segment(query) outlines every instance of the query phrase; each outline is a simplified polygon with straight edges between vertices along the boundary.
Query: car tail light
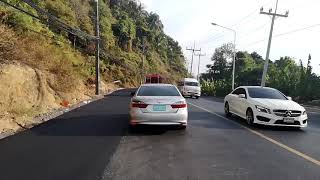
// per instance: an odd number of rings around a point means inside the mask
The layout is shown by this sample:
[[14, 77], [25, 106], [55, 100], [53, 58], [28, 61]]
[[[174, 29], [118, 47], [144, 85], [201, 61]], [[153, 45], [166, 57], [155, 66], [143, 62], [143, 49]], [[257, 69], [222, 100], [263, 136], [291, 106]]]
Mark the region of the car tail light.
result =
[[171, 105], [171, 106], [173, 109], [182, 108], [186, 108], [187, 106], [186, 102], [184, 101], [181, 101], [177, 102]]
[[144, 102], [136, 100], [133, 100], [131, 104], [132, 107], [135, 108], [147, 108], [148, 104], [145, 104]]

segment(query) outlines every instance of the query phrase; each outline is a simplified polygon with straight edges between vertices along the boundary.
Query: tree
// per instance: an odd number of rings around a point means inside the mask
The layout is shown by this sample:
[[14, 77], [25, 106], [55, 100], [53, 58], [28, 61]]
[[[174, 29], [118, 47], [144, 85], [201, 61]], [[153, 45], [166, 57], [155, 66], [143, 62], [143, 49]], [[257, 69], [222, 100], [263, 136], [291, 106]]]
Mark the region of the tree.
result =
[[253, 52], [252, 54], [251, 52], [251, 56], [256, 63], [257, 64], [261, 64], [265, 61], [264, 60], [261, 55], [260, 56], [257, 52]]
[[231, 75], [230, 72], [230, 66], [228, 63], [227, 58], [231, 56], [232, 54], [232, 50], [229, 45], [230, 44], [224, 44], [224, 45], [216, 49], [212, 57], [211, 56], [211, 61], [213, 61], [213, 64], [208, 66], [207, 67], [211, 68], [209, 69], [209, 73], [212, 79], [217, 80], [225, 79], [227, 75], [228, 76]]
[[136, 35], [136, 29], [135, 24], [131, 18], [130, 19], [126, 13], [124, 13], [118, 21], [113, 27], [114, 34], [118, 37], [118, 41], [120, 46], [125, 50], [130, 52], [131, 50], [132, 52], [132, 42]]

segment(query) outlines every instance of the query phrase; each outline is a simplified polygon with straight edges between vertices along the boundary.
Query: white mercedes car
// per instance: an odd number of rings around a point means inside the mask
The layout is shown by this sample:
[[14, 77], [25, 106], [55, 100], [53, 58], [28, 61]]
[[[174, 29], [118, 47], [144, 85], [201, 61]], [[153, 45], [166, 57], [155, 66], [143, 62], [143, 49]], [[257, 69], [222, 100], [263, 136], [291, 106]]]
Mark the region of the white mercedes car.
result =
[[139, 87], [136, 93], [134, 93], [131, 100], [130, 111], [130, 123], [131, 127], [141, 124], [154, 125], [177, 125], [181, 127], [181, 129], [186, 129], [187, 125], [188, 116], [188, 112], [187, 103], [185, 99], [178, 90], [176, 86], [169, 84], [144, 84]]
[[224, 108], [226, 116], [229, 116], [233, 114], [245, 119], [249, 125], [258, 124], [274, 126], [287, 126], [301, 128], [307, 126], [307, 114], [305, 108], [293, 101], [278, 90], [272, 88], [255, 86], [243, 86], [239, 87], [225, 97], [224, 102]]

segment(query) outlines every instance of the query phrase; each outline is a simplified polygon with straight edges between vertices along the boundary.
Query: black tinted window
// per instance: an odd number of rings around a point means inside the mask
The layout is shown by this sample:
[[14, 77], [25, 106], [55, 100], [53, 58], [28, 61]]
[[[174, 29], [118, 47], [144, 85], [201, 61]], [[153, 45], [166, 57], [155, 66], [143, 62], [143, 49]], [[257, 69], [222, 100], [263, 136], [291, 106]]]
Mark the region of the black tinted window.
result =
[[185, 82], [185, 86], [199, 86], [199, 83], [197, 82]]
[[247, 95], [245, 89], [241, 88], [237, 89], [233, 92], [231, 93], [236, 95], [243, 94], [247, 97]]
[[176, 88], [177, 87], [171, 86], [144, 86], [139, 89], [137, 96], [180, 96], [180, 94]]
[[273, 89], [263, 88], [248, 88], [248, 92], [250, 97], [253, 98], [257, 98], [274, 99], [279, 99], [286, 100], [287, 98], [281, 93], [277, 90]]
[[238, 95], [241, 94], [240, 91], [240, 89], [237, 89], [233, 91], [232, 94]]

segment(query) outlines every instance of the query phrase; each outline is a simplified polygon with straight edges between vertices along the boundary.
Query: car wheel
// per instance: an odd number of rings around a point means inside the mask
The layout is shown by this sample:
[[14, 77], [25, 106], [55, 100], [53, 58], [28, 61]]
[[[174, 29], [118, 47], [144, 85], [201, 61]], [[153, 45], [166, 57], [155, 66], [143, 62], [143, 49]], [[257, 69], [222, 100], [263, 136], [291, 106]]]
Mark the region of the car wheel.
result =
[[247, 124], [251, 126], [254, 125], [254, 115], [252, 110], [250, 109], [248, 109], [246, 113], [246, 118]]
[[196, 99], [199, 99], [199, 96], [196, 96]]
[[187, 126], [185, 125], [180, 125], [179, 128], [179, 130], [186, 130]]
[[230, 117], [231, 115], [229, 108], [229, 105], [227, 101], [225, 104], [224, 112], [225, 110], [225, 115], [226, 117]]

